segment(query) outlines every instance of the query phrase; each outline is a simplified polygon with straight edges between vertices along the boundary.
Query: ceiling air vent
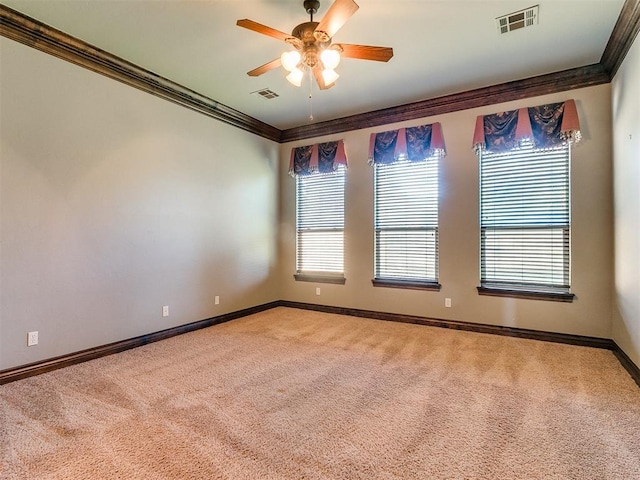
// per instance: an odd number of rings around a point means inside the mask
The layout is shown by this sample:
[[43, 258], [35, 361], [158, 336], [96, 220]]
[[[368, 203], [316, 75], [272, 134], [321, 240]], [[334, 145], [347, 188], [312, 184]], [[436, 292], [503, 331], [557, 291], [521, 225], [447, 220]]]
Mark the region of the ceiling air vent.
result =
[[507, 33], [514, 30], [532, 26], [538, 24], [538, 16], [539, 6], [537, 5], [500, 17], [496, 18], [498, 29], [501, 34]]
[[267, 88], [263, 88], [265, 89], [258, 90], [250, 93], [255, 94], [257, 94], [261, 96], [266, 99], [272, 99], [278, 97], [279, 97], [279, 95], [273, 91]]

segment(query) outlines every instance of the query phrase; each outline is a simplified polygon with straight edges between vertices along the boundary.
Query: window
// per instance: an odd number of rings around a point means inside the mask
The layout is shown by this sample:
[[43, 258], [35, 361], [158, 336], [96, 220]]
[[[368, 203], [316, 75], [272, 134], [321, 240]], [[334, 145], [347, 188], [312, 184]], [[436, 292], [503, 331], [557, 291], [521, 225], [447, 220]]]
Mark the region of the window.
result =
[[320, 281], [344, 283], [344, 203], [345, 169], [341, 164], [334, 173], [296, 176], [297, 221], [297, 244], [296, 279]]
[[535, 149], [530, 141], [524, 141], [520, 147], [504, 153], [480, 152], [481, 287], [479, 293], [494, 294], [501, 290], [523, 293], [527, 297], [541, 297], [551, 299], [570, 301], [573, 295], [569, 293], [570, 287], [570, 144], [547, 149]]
[[439, 288], [438, 281], [438, 156], [433, 156], [421, 161], [400, 161], [388, 164], [376, 163], [374, 169], [375, 274], [374, 285], [391, 286], [395, 283], [399, 286], [422, 288]]

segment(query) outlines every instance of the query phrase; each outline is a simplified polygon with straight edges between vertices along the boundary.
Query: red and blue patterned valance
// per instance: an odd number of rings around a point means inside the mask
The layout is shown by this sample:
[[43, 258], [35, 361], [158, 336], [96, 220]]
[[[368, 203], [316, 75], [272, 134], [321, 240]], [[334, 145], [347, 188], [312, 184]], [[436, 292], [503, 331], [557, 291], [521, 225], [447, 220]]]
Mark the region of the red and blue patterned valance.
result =
[[334, 141], [299, 147], [292, 149], [289, 170], [289, 174], [293, 176], [304, 175], [323, 174], [332, 173], [341, 165], [347, 168], [347, 160], [343, 140]]
[[476, 152], [483, 151], [495, 153], [505, 152], [518, 147], [523, 140], [527, 139], [531, 140], [535, 148], [552, 148], [570, 142], [577, 142], [581, 139], [580, 126], [574, 99], [560, 103], [556, 103], [487, 115], [477, 117], [473, 142], [473, 146]]
[[388, 164], [403, 160], [420, 161], [433, 156], [444, 157], [446, 153], [440, 122], [434, 124], [403, 128], [385, 132], [370, 134], [369, 161], [371, 165], [378, 163]]

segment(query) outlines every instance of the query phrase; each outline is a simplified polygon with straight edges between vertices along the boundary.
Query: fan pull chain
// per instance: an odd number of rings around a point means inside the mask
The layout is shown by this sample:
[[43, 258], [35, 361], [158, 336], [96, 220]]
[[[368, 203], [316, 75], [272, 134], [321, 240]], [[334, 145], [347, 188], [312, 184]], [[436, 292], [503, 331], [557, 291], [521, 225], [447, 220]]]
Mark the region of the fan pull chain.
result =
[[309, 80], [310, 78], [309, 87], [309, 114], [310, 112], [309, 118], [310, 123], [314, 120], [313, 113], [313, 104], [312, 102], [313, 98], [312, 93], [314, 80], [311, 70], [309, 73]]

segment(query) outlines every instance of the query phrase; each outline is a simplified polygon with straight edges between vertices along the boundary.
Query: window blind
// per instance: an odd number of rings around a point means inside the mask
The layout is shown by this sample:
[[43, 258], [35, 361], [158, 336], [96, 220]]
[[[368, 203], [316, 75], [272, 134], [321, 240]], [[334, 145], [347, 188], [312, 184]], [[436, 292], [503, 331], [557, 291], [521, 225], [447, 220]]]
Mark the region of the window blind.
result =
[[333, 174], [296, 176], [297, 204], [297, 257], [296, 268], [298, 273], [329, 273], [334, 274], [343, 273], [344, 251], [344, 200], [345, 170], [341, 165]]
[[375, 260], [375, 279], [418, 281], [437, 283], [438, 275], [438, 160], [436, 156], [417, 162], [402, 161], [389, 164], [375, 163], [374, 186]]
[[502, 154], [480, 153], [481, 286], [547, 292], [569, 292], [570, 284], [570, 145], [546, 150], [535, 150], [530, 142], [526, 142], [519, 148]]

